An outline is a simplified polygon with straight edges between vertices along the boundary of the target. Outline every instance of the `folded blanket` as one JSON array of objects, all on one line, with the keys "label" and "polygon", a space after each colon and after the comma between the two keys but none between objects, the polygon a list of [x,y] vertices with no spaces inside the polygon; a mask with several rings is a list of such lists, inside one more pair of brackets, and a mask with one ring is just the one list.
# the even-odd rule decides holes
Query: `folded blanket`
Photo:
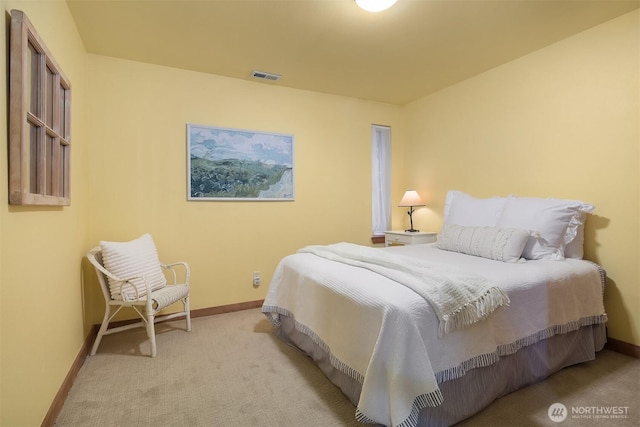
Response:
[{"label": "folded blanket", "polygon": [[426,300],[433,308],[439,322],[438,334],[441,338],[445,334],[480,321],[501,306],[509,304],[509,298],[502,290],[481,276],[472,274],[440,264],[427,262],[411,257],[395,254],[375,248],[347,243],[340,243],[326,246],[315,245],[302,248],[299,252],[309,253],[338,262],[367,269],[397,282],[411,289]]}]

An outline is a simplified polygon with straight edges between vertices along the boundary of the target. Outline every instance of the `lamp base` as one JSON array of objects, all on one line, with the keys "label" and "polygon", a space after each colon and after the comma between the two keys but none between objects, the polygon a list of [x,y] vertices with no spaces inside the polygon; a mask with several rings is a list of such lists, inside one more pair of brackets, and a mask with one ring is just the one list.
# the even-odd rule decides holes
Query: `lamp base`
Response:
[{"label": "lamp base", "polygon": [[404,231],[407,232],[413,232],[411,233],[415,232],[419,232],[421,230],[413,229],[408,229]]}]

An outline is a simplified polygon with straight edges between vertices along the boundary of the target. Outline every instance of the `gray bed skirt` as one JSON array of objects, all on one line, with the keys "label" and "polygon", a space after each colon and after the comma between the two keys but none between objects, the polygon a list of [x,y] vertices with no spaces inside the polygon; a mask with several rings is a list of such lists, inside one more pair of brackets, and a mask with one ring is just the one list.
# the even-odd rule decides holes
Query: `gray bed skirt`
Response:
[{"label": "gray bed skirt", "polygon": [[[594,359],[596,352],[601,350],[606,342],[606,332],[605,323],[584,327],[572,332],[556,335],[523,348],[513,354],[501,357],[498,362],[490,366],[472,369],[460,378],[439,383],[444,400],[442,406],[423,408],[419,414],[418,427],[451,426],[477,413],[501,396],[542,380],[565,367]],[[357,406],[361,390],[361,384],[332,365],[326,352],[309,337],[295,328],[295,319],[281,315],[281,324],[275,333],[286,342],[300,349],[312,359],[332,382],[339,387],[351,402]]]}]

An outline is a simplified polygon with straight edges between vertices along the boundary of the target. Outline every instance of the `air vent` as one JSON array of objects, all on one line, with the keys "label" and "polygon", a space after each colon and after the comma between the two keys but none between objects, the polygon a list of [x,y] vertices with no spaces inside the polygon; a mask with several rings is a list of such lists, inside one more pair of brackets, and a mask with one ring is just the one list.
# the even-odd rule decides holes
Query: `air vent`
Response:
[{"label": "air vent", "polygon": [[252,77],[259,79],[274,81],[278,81],[281,77],[281,75],[270,73],[263,72],[254,70],[251,74]]}]

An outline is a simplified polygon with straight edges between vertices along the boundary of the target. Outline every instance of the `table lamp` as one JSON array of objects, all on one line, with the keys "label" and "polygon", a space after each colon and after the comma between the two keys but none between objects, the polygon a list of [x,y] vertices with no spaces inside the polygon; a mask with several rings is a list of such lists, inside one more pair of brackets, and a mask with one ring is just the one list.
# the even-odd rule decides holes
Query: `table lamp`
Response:
[{"label": "table lamp", "polygon": [[418,232],[419,230],[413,228],[413,221],[412,217],[415,206],[424,206],[425,204],[421,199],[417,191],[413,190],[407,190],[404,194],[398,206],[401,207],[410,207],[408,213],[410,220],[410,229],[404,231],[409,232]]}]

